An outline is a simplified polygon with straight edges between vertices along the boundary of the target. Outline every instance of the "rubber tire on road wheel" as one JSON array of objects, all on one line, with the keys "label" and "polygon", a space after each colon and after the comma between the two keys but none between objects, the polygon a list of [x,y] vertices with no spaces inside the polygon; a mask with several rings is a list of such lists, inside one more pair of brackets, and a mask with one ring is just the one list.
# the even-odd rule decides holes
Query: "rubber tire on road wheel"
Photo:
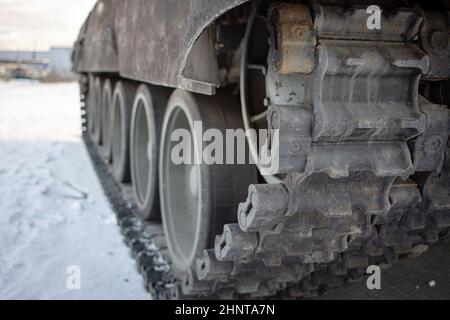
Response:
[{"label": "rubber tire on road wheel", "polygon": [[142,85],[137,90],[133,105],[130,129],[130,164],[132,182],[138,214],[142,219],[154,221],[160,220],[160,216],[158,184],[158,172],[159,148],[162,120],[163,122],[164,111],[169,95],[169,90],[165,88]]},{"label": "rubber tire on road wheel", "polygon": [[100,146],[101,144],[101,128],[102,120],[101,122],[102,108],[102,98],[101,100],[102,92],[102,83],[101,78],[97,77],[95,77],[94,84],[95,104],[93,112],[95,113],[94,119],[92,139],[96,146]]},{"label": "rubber tire on road wheel", "polygon": [[110,163],[111,159],[112,149],[112,113],[112,83],[110,79],[105,79],[103,83],[102,90],[102,126],[101,125],[102,133],[102,139],[101,153],[106,163]]},{"label": "rubber tire on road wheel", "polygon": [[88,82],[89,82],[88,86],[87,103],[87,110],[88,128],[88,132],[92,140],[93,137],[94,129],[95,114],[96,98],[94,82],[94,78],[92,75],[88,75]]},{"label": "rubber tire on road wheel", "polygon": [[214,238],[223,231],[223,224],[237,222],[237,205],[246,199],[249,185],[257,182],[256,166],[247,165],[238,165],[202,164],[194,165],[173,163],[171,156],[175,146],[182,140],[172,141],[172,135],[175,130],[189,130],[193,146],[192,150],[197,150],[197,155],[201,156],[198,151],[201,142],[205,148],[209,143],[203,142],[198,130],[194,130],[194,122],[201,121],[203,128],[201,135],[208,129],[218,129],[223,135],[226,129],[243,128],[239,103],[231,94],[222,92],[214,96],[205,96],[193,94],[182,90],[176,90],[169,101],[164,120],[160,156],[160,173],[159,177],[161,212],[168,249],[174,271],[178,276],[182,276],[191,270],[195,270],[195,264],[196,258],[201,256],[205,249],[213,248]]},{"label": "rubber tire on road wheel", "polygon": [[112,164],[113,173],[117,181],[126,183],[131,181],[129,147],[130,125],[133,102],[137,88],[136,84],[128,81],[118,81],[115,86],[112,104],[113,129],[112,136]]}]

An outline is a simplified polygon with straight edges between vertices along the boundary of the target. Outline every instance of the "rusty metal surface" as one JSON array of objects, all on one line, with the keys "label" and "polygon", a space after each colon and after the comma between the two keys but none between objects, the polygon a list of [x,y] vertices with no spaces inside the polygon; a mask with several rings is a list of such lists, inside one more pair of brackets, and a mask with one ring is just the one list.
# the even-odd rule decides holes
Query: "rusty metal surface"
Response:
[{"label": "rusty metal surface", "polygon": [[378,41],[410,41],[418,32],[423,19],[421,10],[414,8],[405,8],[397,9],[392,11],[383,9],[381,13],[381,29],[368,30],[367,25],[367,5],[354,5],[350,8],[334,6],[322,6],[317,4],[313,6],[316,16],[314,27],[319,38],[336,39],[361,40]]},{"label": "rusty metal surface", "polygon": [[172,87],[179,87],[208,94],[212,94],[218,83],[202,78],[196,79],[183,77],[182,73],[188,62],[189,54],[195,42],[209,24],[229,10],[249,0],[168,0],[104,0],[97,3],[81,32],[75,48],[74,63],[76,72],[118,72],[124,77],[154,84]]},{"label": "rusty metal surface", "polygon": [[284,75],[298,73],[310,73],[314,70],[315,62],[315,50],[316,42],[311,14],[308,6],[300,4],[293,4],[279,3],[272,6],[269,10],[269,20],[272,24],[271,26],[272,40],[275,46],[272,59],[275,67],[275,71]]}]

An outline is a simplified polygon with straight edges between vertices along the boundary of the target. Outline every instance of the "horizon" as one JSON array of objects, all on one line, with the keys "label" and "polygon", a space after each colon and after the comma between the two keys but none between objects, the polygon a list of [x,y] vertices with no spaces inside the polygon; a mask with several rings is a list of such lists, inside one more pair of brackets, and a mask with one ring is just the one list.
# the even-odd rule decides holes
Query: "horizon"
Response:
[{"label": "horizon", "polygon": [[44,53],[49,51],[52,49],[72,49],[72,46],[51,46],[47,48],[42,48],[39,50],[19,50],[11,49],[13,50],[5,49],[1,49],[0,47],[0,52],[29,52]]},{"label": "horizon", "polygon": [[27,51],[36,52],[47,51],[51,48],[71,48],[77,37],[80,29],[84,21],[95,4],[96,0],[40,0],[39,2],[31,0],[0,0],[0,19],[2,23],[0,26],[0,51],[16,51],[20,52]]}]

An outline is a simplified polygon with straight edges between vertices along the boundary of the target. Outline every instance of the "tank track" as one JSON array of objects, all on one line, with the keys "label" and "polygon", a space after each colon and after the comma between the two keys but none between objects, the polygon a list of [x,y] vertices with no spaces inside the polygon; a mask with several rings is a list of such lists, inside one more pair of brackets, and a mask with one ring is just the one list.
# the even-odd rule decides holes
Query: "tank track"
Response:
[{"label": "tank track", "polygon": [[[225,276],[217,277],[219,287],[215,293],[209,295],[224,298],[260,298],[267,297],[285,299],[308,298],[324,293],[328,289],[343,285],[347,282],[361,280],[368,265],[376,264],[388,269],[398,258],[414,257],[424,253],[430,245],[448,236],[450,224],[448,210],[439,209],[439,201],[442,192],[450,190],[450,155],[450,147],[447,146],[447,157],[442,173],[430,175],[420,188],[414,181],[396,181],[392,187],[391,196],[396,198],[393,208],[385,218],[379,218],[365,235],[352,240],[345,253],[339,253],[334,262],[310,264],[304,265],[300,262],[293,261],[288,267],[284,266],[278,269],[280,277],[275,279],[271,276],[266,279],[274,283],[285,277],[297,267],[308,268],[296,282],[286,284],[284,289],[277,288],[270,292],[259,288],[257,293],[236,295],[233,283],[229,288],[220,282],[226,281]],[[135,214],[133,202],[125,185],[118,184],[87,133],[84,133],[83,138],[106,195],[117,215],[118,224],[144,279],[145,286],[155,299],[195,298],[183,295],[181,285],[170,269],[170,260],[165,249],[164,235],[161,227],[142,222]],[[243,263],[249,273],[264,269],[264,263],[254,265]],[[207,252],[214,263],[218,263],[211,251]],[[205,289],[199,297],[205,297]],[[422,198],[420,189],[426,196]]]},{"label": "tank track", "polygon": [[[305,88],[304,97],[288,95],[270,97],[267,120],[271,131],[278,130],[279,173],[289,173],[282,184],[250,186],[247,201],[239,206],[237,224],[225,225],[223,234],[217,236],[214,251],[208,249],[198,261],[195,274],[186,274],[182,289],[185,294],[224,292],[225,298],[237,293],[252,298],[273,296],[284,290],[290,296],[308,296],[330,285],[361,277],[369,264],[390,265],[401,256],[416,255],[425,251],[428,244],[437,241],[449,225],[450,207],[448,167],[441,171],[449,134],[449,112],[447,107],[435,105],[418,96],[419,78],[429,70],[429,57],[410,41],[419,30],[421,15],[420,11],[399,9],[396,13],[400,20],[408,21],[403,30],[392,31],[388,26],[374,38],[357,27],[363,25],[363,7],[355,7],[342,28],[335,7],[316,5],[316,25],[312,21],[309,8],[304,5],[279,4],[268,10],[277,20],[273,33],[287,37],[286,44],[278,43],[274,58],[274,88],[286,87],[293,93],[300,84]],[[414,172],[426,172],[429,176],[421,186],[414,180]],[[306,31],[298,34],[290,32],[294,27]],[[300,56],[301,64],[295,65]],[[313,29],[318,36],[311,35]]]},{"label": "tank track", "polygon": [[[308,39],[290,39],[291,48],[277,46],[297,55],[278,52],[273,56],[281,57],[272,73],[277,84],[294,83],[306,88],[302,96],[283,101],[275,95],[271,99],[267,117],[270,131],[279,133],[278,145],[273,135],[268,149],[277,147],[279,151],[279,171],[287,176],[281,184],[250,185],[247,200],[239,205],[237,223],[225,225],[222,234],[217,235],[214,248],[206,251],[197,261],[196,269],[184,274],[173,274],[161,230],[138,219],[134,214],[124,188],[115,182],[86,133],[85,140],[108,197],[117,212],[119,225],[144,277],[147,286],[156,299],[198,298],[203,297],[254,299],[259,298],[306,298],[322,293],[328,288],[363,279],[367,266],[375,264],[387,268],[400,258],[413,257],[424,253],[431,244],[448,235],[450,224],[450,150],[449,142],[450,116],[449,107],[433,104],[418,95],[419,78],[429,72],[430,57],[411,41],[419,31],[421,13],[415,10],[400,10],[396,16],[404,20],[405,30],[388,29],[373,39],[354,27],[363,16],[358,8],[352,11],[351,24],[336,29],[338,16],[333,8],[323,6],[316,8],[318,25],[313,25],[309,8],[302,5],[282,5],[272,10],[298,13],[278,22],[280,30],[300,25],[305,30],[315,30],[316,38],[307,33]],[[292,56],[319,62],[306,72],[302,64],[297,71]]]}]

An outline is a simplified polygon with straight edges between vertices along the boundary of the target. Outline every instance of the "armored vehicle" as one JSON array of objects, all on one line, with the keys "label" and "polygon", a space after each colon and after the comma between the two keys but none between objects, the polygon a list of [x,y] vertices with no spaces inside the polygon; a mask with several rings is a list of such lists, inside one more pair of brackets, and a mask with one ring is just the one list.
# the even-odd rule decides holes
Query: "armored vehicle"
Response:
[{"label": "armored vehicle", "polygon": [[[370,264],[387,268],[398,260],[421,255],[431,245],[448,235],[450,224],[450,160],[449,156],[450,100],[449,1],[384,0],[265,0],[104,0],[98,2],[83,25],[73,51],[74,70],[80,75],[82,122],[85,140],[96,160],[102,158],[100,171],[114,178],[107,180],[119,194],[118,221],[144,276],[146,284],[156,298],[297,298],[314,296],[329,288],[363,278]],[[245,161],[196,161],[219,135],[204,136],[207,131],[225,135],[233,131],[236,145],[245,143]],[[179,132],[188,132],[193,153],[186,152],[189,161],[175,162],[173,156],[180,142]],[[269,166],[259,161],[262,153],[269,155]],[[238,132],[245,132],[245,141],[239,140]],[[217,160],[218,148],[209,157]],[[238,157],[233,152],[228,160]],[[203,130],[195,130],[199,122]],[[248,132],[266,133],[257,136]]]}]

